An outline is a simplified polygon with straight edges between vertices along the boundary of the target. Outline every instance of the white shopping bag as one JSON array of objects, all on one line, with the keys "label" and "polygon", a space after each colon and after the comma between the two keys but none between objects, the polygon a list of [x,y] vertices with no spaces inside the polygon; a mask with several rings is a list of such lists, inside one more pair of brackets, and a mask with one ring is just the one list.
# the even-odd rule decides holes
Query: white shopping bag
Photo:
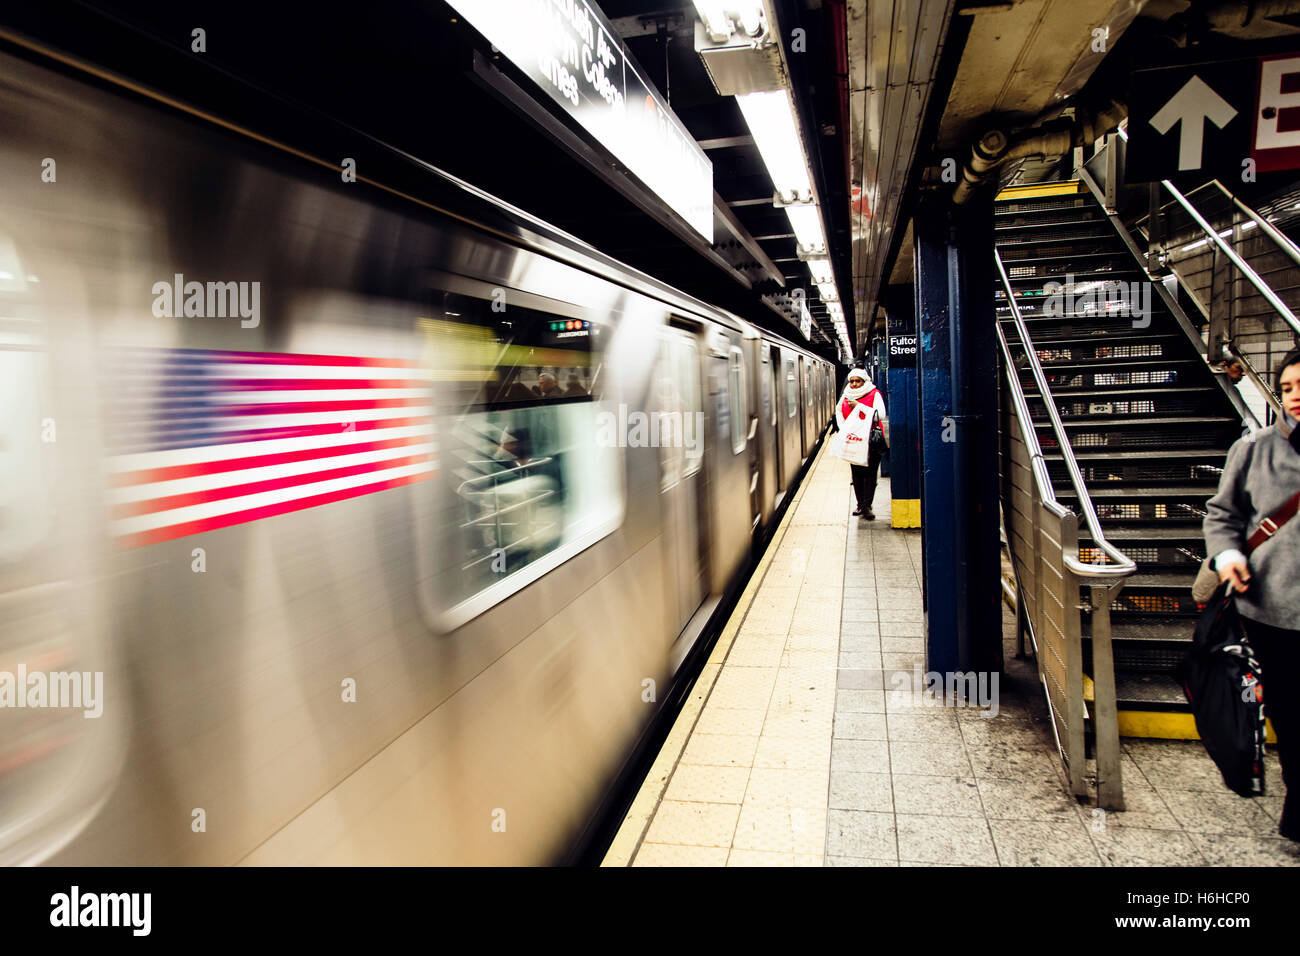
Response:
[{"label": "white shopping bag", "polygon": [[832,455],[855,465],[867,465],[870,457],[869,440],[874,414],[864,417],[858,413],[864,407],[859,404],[853,410],[838,433],[831,449]]}]

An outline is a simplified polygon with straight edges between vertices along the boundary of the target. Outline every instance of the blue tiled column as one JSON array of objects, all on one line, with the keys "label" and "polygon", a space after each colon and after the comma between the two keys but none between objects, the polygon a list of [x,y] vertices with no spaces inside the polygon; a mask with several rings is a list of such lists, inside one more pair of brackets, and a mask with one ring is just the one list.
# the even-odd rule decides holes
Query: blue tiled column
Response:
[{"label": "blue tiled column", "polygon": [[918,353],[918,391],[921,462],[920,487],[923,536],[925,622],[928,669],[941,672],[1001,670],[1000,552],[997,483],[997,374],[994,327],[992,197],[986,194],[957,209],[944,194],[921,201],[913,221]]}]

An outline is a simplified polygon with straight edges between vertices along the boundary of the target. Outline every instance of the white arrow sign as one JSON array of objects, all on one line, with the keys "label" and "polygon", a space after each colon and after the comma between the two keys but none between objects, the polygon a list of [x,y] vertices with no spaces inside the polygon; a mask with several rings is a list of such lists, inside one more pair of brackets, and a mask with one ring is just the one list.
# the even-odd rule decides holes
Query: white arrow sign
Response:
[{"label": "white arrow sign", "polygon": [[1238,111],[1196,75],[1193,75],[1183,87],[1150,119],[1150,124],[1163,136],[1177,123],[1181,123],[1179,147],[1179,171],[1202,168],[1204,121],[1208,119],[1221,129],[1236,116]]}]

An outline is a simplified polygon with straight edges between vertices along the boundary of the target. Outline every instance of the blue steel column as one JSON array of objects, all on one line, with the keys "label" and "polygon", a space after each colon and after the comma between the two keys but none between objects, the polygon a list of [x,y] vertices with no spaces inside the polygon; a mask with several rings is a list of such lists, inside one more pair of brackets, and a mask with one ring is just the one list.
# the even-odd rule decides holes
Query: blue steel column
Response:
[{"label": "blue steel column", "polygon": [[913,224],[918,350],[925,621],[928,670],[941,672],[1000,671],[1002,661],[999,520],[997,485],[997,375],[994,322],[992,195],[987,191],[962,207],[953,207],[945,195],[925,199],[918,207]]}]

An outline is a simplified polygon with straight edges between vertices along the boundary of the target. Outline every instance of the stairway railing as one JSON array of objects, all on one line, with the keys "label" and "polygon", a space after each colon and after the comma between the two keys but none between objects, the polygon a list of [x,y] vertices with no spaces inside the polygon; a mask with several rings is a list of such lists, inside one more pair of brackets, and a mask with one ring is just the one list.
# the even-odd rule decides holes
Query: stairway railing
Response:
[{"label": "stairway railing", "polygon": [[[1000,322],[996,326],[1009,402],[1003,401],[1002,498],[1008,544],[1017,578],[1017,636],[1022,648],[1024,632],[1029,633],[1050,711],[1056,743],[1075,795],[1087,795],[1084,724],[1086,712],[1082,647],[1082,611],[1090,610],[1093,657],[1094,710],[1093,723],[1097,762],[1098,806],[1115,811],[1124,808],[1109,608],[1136,564],[1106,539],[1000,256],[995,250],[995,264],[1021,349],[1024,353],[1098,557],[1095,565],[1079,561],[1078,516],[1057,500],[1015,360]],[[1089,604],[1080,603],[1082,586],[1089,587]]]},{"label": "stairway railing", "polygon": [[[1234,195],[1223,183],[1216,178],[1186,195],[1167,179],[1152,185],[1151,211],[1144,219],[1150,248],[1146,263],[1149,274],[1157,264],[1170,269],[1208,323],[1203,342],[1206,360],[1215,366],[1223,360],[1225,350],[1241,362],[1242,367],[1275,418],[1281,411],[1281,405],[1268,380],[1276,344],[1285,352],[1300,342],[1300,318],[1252,264],[1231,243],[1260,236],[1271,243],[1271,249],[1300,267],[1300,248],[1271,222]],[[1214,293],[1214,277],[1227,274],[1220,294],[1211,294],[1208,302],[1189,285],[1183,271],[1163,246],[1168,229],[1166,209],[1182,210],[1198,238],[1183,249],[1208,243],[1213,251],[1211,292]],[[1272,326],[1268,334],[1243,332],[1239,319],[1240,301],[1231,273],[1234,268],[1285,327]],[[1199,199],[1193,203],[1192,195],[1213,190],[1225,201],[1219,218],[1230,217],[1226,230],[1209,222],[1213,215]],[[1267,339],[1263,347],[1244,343],[1250,334]],[[1127,144],[1127,132],[1120,130],[1118,136]],[[1253,359],[1262,357],[1264,368],[1260,368]],[[1166,192],[1173,201],[1166,203],[1161,196]]]},{"label": "stairway railing", "polygon": [[[1087,169],[1078,169],[1077,173],[1094,198],[1102,207],[1110,224],[1134,259],[1148,276],[1152,276],[1151,255],[1139,246],[1135,237],[1122,220],[1106,203],[1104,190]],[[1208,349],[1199,329],[1164,282],[1151,279],[1151,287],[1163,306],[1173,317],[1177,325],[1198,350],[1204,355]],[[1215,374],[1215,381],[1243,421],[1243,426],[1250,422],[1265,424],[1264,420],[1249,407],[1244,396],[1227,382],[1222,374]],[[1251,363],[1243,357],[1243,369],[1256,385],[1257,389],[1274,408],[1275,412],[1280,411],[1280,403]]]}]

